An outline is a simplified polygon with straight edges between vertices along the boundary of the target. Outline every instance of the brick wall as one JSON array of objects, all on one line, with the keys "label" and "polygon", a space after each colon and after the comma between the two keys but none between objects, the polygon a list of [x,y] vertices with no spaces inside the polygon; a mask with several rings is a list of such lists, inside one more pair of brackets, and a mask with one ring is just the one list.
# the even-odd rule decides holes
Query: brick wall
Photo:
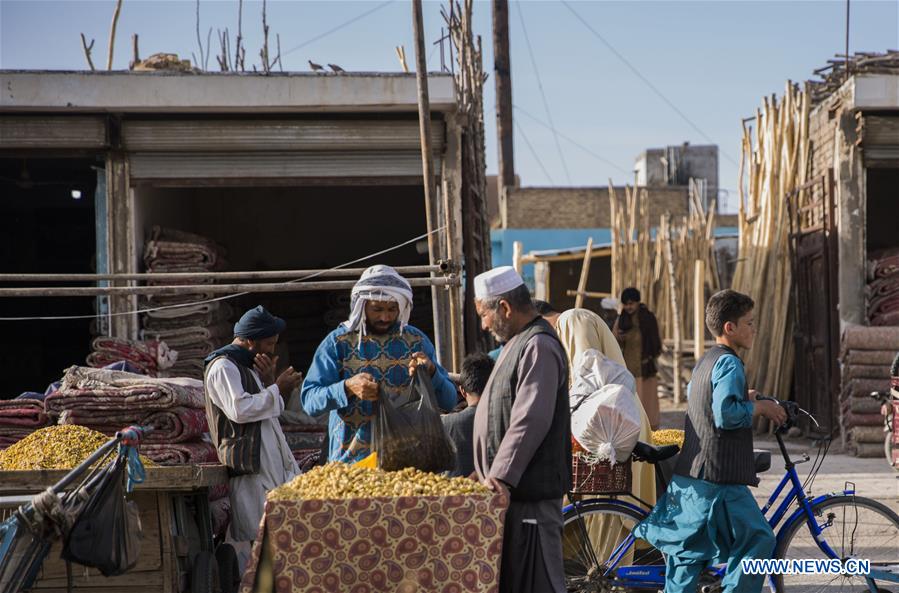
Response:
[{"label": "brick wall", "polygon": [[[554,187],[509,188],[507,208],[506,228],[609,228],[611,224],[609,194],[606,187],[555,188]],[[648,196],[650,208],[650,221],[655,227],[661,215],[667,212],[674,216],[688,215],[688,193],[686,187],[672,187],[648,188]],[[616,188],[616,193],[623,199],[625,192],[623,188]]]}]

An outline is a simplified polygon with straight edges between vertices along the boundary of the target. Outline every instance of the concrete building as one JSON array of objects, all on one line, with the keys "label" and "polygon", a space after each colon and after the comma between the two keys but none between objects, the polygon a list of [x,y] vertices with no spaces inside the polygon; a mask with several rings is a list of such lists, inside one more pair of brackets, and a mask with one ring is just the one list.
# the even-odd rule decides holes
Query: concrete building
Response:
[{"label": "concrete building", "polygon": [[[403,74],[299,74],[0,71],[0,186],[3,196],[0,211],[5,248],[0,255],[0,271],[27,273],[143,273],[142,248],[148,229],[160,225],[205,235],[226,247],[231,271],[321,269],[345,264],[413,238],[419,240],[350,266],[427,264],[428,251],[415,76]],[[4,316],[96,315],[95,319],[17,322],[6,334],[18,336],[0,349],[7,370],[6,394],[41,389],[68,365],[83,363],[93,330],[135,339],[140,331],[135,295],[109,298],[3,298]],[[452,76],[437,74],[429,78],[436,185],[434,259],[463,258],[460,189],[462,185],[460,136]],[[334,323],[321,317],[328,304],[349,294],[343,291],[255,295],[239,300],[239,306],[263,303],[288,318],[292,365],[305,369],[316,345]],[[447,290],[437,290],[435,303],[428,288],[423,286],[416,323],[434,337],[444,362],[451,361],[452,340],[460,338],[462,329],[449,313]]]},{"label": "concrete building", "polygon": [[681,145],[646,150],[637,157],[635,167],[637,185],[649,187],[682,186],[688,185],[690,179],[704,180],[706,192],[704,204],[706,208],[713,198],[717,198],[719,185],[719,153],[717,145],[693,145],[685,143]]},{"label": "concrete building", "polygon": [[883,62],[865,71],[864,62],[877,62],[877,55],[860,56],[849,77],[842,73],[830,76],[829,84],[813,83],[813,102],[809,117],[810,158],[811,162],[807,197],[794,230],[797,294],[797,351],[795,377],[796,399],[831,431],[837,431],[842,414],[839,406],[841,385],[840,336],[847,324],[868,325],[868,261],[880,251],[899,248],[899,80],[899,54],[889,51]]}]

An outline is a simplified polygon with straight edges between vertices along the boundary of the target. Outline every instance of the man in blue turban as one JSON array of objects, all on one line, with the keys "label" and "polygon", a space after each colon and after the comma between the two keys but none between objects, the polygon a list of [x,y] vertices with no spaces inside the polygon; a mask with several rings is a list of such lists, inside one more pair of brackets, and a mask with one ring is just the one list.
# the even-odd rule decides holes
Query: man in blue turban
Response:
[{"label": "man in blue turban", "polygon": [[291,392],[299,385],[302,376],[290,366],[276,377],[275,373],[278,357],[273,355],[279,336],[287,327],[284,321],[259,306],[246,312],[235,325],[233,342],[213,352],[206,358],[204,383],[207,415],[210,434],[222,464],[230,468],[231,536],[237,543],[255,539],[262,515],[267,492],[297,475],[299,470],[280,427],[278,419]]},{"label": "man in blue turban", "polygon": [[400,393],[410,384],[412,370],[419,366],[431,375],[438,405],[447,412],[457,404],[457,392],[444,369],[434,362],[435,348],[424,332],[408,324],[412,305],[412,288],[391,266],[377,265],[367,269],[353,288],[349,318],[327,336],[317,350],[302,389],[302,405],[307,414],[315,417],[329,412],[329,461],[357,462],[371,454],[373,407],[382,391],[392,397]]}]

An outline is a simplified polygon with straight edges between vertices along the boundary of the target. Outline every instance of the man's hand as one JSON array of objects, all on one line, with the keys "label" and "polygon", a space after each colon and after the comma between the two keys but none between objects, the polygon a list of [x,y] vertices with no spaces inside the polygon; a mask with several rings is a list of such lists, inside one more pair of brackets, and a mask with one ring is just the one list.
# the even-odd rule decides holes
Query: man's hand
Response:
[{"label": "man's hand", "polygon": [[418,352],[413,354],[409,364],[409,372],[410,376],[415,372],[418,367],[423,367],[428,372],[429,376],[433,377],[436,371],[436,365],[429,359],[427,355],[421,352]]},{"label": "man's hand", "polygon": [[295,371],[291,365],[281,373],[275,382],[277,385],[282,396],[287,398],[295,388],[299,385],[302,380],[302,374]]},{"label": "man's hand", "polygon": [[756,400],[754,405],[755,412],[761,415],[769,420],[777,426],[783,425],[787,419],[786,411],[777,403],[769,400]]},{"label": "man's hand", "polygon": [[256,354],[254,358],[254,368],[260,376],[265,387],[267,387],[275,383],[275,374],[277,366],[278,356],[270,357],[266,354]]},{"label": "man's hand", "polygon": [[344,386],[345,392],[349,395],[353,395],[360,399],[368,401],[374,401],[378,400],[379,394],[379,385],[374,380],[373,376],[368,373],[363,372],[356,375],[345,381]]},{"label": "man's hand", "polygon": [[510,492],[508,486],[498,479],[487,477],[482,483],[489,489],[494,492],[503,496],[506,501],[510,501]]}]

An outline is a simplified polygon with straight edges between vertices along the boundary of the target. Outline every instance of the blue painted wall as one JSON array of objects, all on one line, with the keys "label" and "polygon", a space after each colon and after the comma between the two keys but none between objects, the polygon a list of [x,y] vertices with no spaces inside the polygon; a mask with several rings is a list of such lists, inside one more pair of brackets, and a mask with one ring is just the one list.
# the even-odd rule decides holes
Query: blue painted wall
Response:
[{"label": "blue painted wall", "polygon": [[[525,254],[534,251],[573,248],[583,248],[587,243],[588,239],[592,236],[594,244],[606,244],[611,242],[611,229],[607,228],[567,229],[497,229],[491,230],[492,258],[492,266],[512,265],[513,251],[513,245],[515,241],[522,241]],[[530,288],[534,288],[534,265],[526,265],[522,271],[524,279]],[[722,227],[716,229],[716,236],[735,234],[739,231],[736,227]]]}]

